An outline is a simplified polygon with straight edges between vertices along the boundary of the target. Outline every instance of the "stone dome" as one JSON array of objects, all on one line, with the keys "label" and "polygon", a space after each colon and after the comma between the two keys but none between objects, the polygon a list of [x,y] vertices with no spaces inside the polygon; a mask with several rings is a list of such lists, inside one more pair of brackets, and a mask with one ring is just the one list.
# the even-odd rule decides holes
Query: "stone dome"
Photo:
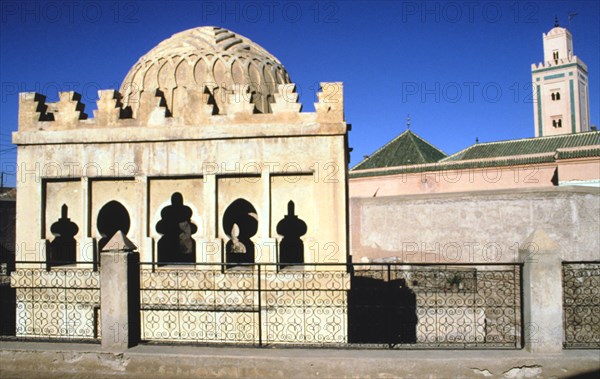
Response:
[{"label": "stone dome", "polygon": [[160,90],[164,96],[168,111],[176,117],[179,106],[184,106],[177,99],[185,89],[197,89],[205,92],[206,86],[218,105],[224,93],[230,93],[238,87],[247,90],[257,113],[270,113],[270,104],[279,84],[290,83],[289,75],[279,60],[263,48],[245,37],[222,28],[206,26],[191,29],[178,33],[163,41],[139,59],[128,72],[121,87],[124,106],[131,106],[135,116],[141,94],[143,92]]}]

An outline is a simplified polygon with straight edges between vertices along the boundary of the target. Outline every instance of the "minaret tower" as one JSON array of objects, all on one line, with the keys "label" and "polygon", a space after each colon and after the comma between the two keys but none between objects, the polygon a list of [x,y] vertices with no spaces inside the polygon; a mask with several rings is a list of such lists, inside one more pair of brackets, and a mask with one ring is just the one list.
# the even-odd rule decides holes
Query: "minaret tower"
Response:
[{"label": "minaret tower", "polygon": [[536,137],[583,132],[589,130],[589,102],[587,65],[573,54],[572,35],[567,29],[560,27],[556,18],[554,27],[547,34],[543,34],[544,62],[532,65],[533,94],[533,102]]}]

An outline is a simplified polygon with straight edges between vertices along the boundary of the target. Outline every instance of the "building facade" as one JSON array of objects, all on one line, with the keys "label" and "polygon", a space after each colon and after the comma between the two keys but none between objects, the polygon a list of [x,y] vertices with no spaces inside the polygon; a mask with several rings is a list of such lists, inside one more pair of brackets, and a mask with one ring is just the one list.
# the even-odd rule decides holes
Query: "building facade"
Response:
[{"label": "building facade", "polygon": [[[249,298],[226,299],[228,293],[205,294],[223,287],[253,286],[265,278],[256,272],[256,264],[273,263],[274,277],[287,265],[334,261],[342,264],[334,281],[341,291],[348,283],[343,264],[348,260],[347,201],[347,128],[343,112],[342,83],[323,83],[315,113],[302,113],[295,87],[281,63],[263,48],[244,37],[221,28],[203,27],[181,32],[164,41],[141,58],[126,76],[120,92],[113,90],[99,91],[98,108],[89,119],[77,93],[62,92],[58,103],[46,103],[43,95],[28,92],[20,96],[19,128],[12,138],[18,149],[18,164],[27,174],[18,178],[17,261],[28,262],[18,264],[11,283],[17,290],[17,335],[93,338],[101,319],[99,273],[91,267],[100,264],[102,252],[114,249],[108,243],[117,233],[140,253],[142,339],[182,339],[193,338],[165,321],[170,316],[212,320],[187,325],[203,325],[214,340],[245,341],[256,337],[257,330],[228,337],[225,328],[241,329],[242,320],[256,318],[254,291],[247,292]],[[84,294],[78,308],[69,317],[53,294],[64,286]],[[187,278],[188,288],[204,289],[184,301],[173,293],[183,283],[169,277]],[[46,306],[29,293],[32,285],[39,287]],[[222,312],[205,310],[221,301]],[[318,287],[323,280],[315,277],[311,285]],[[40,323],[47,323],[53,327],[44,331]],[[174,303],[183,307],[173,314]]]}]

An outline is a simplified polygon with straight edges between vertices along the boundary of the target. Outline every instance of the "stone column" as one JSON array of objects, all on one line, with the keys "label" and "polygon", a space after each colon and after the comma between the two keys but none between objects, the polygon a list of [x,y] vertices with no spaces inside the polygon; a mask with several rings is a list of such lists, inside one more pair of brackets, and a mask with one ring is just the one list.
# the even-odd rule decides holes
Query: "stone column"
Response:
[{"label": "stone column", "polygon": [[134,251],[138,248],[119,230],[106,245],[100,255],[101,259],[100,275],[101,293],[101,323],[102,327],[101,334],[102,348],[115,351],[122,351],[136,344],[139,340],[140,333],[139,286],[139,254]]},{"label": "stone column", "polygon": [[151,211],[149,205],[149,184],[147,175],[142,175],[135,178],[142,184],[136,188],[139,201],[139,209],[144,209],[140,214],[139,222],[142,227],[140,235],[141,250],[140,259],[143,262],[152,262],[154,257],[154,244],[151,235],[152,225],[150,225],[151,217]]},{"label": "stone column", "polygon": [[[87,262],[93,262],[97,263],[98,258],[95,254],[95,246],[93,238],[91,238],[90,215],[91,210],[90,207],[90,182],[88,177],[83,177],[81,180],[81,217],[82,223],[80,231],[81,236],[78,250],[76,258],[76,261]],[[88,267],[82,266],[82,267],[87,268]]]},{"label": "stone column", "polygon": [[[222,262],[223,256],[223,245],[222,241],[218,236],[218,224],[220,221],[218,218],[218,206],[217,202],[218,196],[217,177],[213,174],[206,174],[203,179],[203,196],[202,200],[203,208],[202,216],[203,222],[200,230],[199,237],[196,241],[196,256],[197,263],[218,263]],[[200,269],[213,269],[217,266],[199,266]]]},{"label": "stone column", "polygon": [[261,203],[262,213],[259,217],[259,228],[255,244],[256,244],[256,263],[270,263],[277,262],[277,240],[271,237],[272,214],[271,209],[271,176],[269,168],[265,167],[261,173],[262,196]]},{"label": "stone column", "polygon": [[522,244],[519,250],[519,260],[524,263],[522,276],[523,304],[524,341],[526,350],[533,352],[553,353],[562,351],[563,345],[563,310],[562,281],[562,265],[559,246],[542,230],[537,229]]}]

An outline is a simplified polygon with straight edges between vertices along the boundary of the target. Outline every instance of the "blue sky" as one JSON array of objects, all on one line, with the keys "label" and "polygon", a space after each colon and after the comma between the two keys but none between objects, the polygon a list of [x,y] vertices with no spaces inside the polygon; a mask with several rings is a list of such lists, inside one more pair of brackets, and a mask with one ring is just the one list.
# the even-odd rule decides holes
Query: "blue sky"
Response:
[{"label": "blue sky", "polygon": [[[543,60],[542,35],[553,27],[554,17],[572,32],[575,54],[589,66],[591,123],[598,126],[600,97],[600,1],[459,1],[455,2],[435,1],[142,1],[131,0],[27,2],[2,0],[0,4],[0,159],[2,171],[6,172],[5,184],[14,185],[15,150],[10,143],[10,135],[17,127],[18,92],[35,91],[45,94],[50,102],[57,100],[57,90],[82,92],[87,114],[92,115],[98,89],[118,88],[125,75],[138,58],[161,41],[182,30],[205,25],[225,27],[250,38],[280,59],[298,86],[305,111],[312,111],[318,82],[344,81],[346,120],[353,125],[349,143],[353,148],[351,166],[406,129],[406,115],[411,115],[411,129],[447,153],[453,153],[474,143],[476,137],[482,142],[529,137],[534,135],[531,95],[531,64]],[[570,21],[568,13],[577,13]]]}]

